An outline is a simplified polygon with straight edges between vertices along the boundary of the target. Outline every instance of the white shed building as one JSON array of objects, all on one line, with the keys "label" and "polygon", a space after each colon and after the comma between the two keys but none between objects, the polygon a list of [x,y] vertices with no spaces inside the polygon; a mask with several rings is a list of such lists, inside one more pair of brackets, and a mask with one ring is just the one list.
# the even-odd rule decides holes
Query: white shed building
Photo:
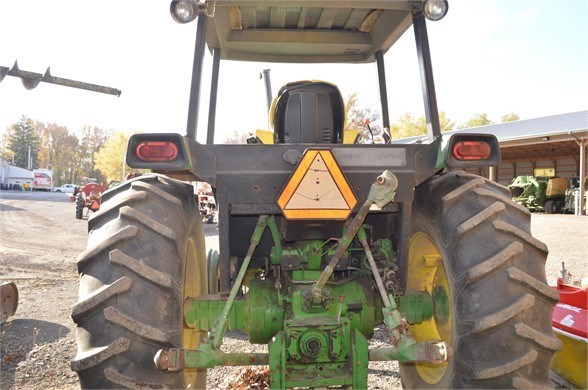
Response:
[{"label": "white shed building", "polygon": [[31,189],[33,185],[33,172],[29,170],[15,166],[9,164],[8,169],[8,185],[18,185],[22,188],[25,183],[29,184]]}]

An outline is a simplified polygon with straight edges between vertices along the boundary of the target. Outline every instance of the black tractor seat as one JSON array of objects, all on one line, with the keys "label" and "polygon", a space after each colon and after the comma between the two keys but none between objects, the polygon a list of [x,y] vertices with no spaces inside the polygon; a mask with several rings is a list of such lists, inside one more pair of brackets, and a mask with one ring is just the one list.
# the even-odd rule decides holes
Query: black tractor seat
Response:
[{"label": "black tractor seat", "polygon": [[300,81],[289,83],[282,87],[272,105],[271,112],[272,116],[270,120],[273,126],[275,143],[342,143],[345,114],[344,103],[340,92],[337,86],[326,82],[312,81]]}]

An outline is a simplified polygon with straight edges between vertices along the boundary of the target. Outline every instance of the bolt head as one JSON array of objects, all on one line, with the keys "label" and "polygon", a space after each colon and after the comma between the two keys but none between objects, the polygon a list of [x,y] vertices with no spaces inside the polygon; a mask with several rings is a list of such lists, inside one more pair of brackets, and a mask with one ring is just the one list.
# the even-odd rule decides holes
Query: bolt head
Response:
[{"label": "bolt head", "polygon": [[169,361],[169,355],[168,351],[162,349],[158,351],[154,357],[154,362],[156,367],[161,370],[167,370]]}]

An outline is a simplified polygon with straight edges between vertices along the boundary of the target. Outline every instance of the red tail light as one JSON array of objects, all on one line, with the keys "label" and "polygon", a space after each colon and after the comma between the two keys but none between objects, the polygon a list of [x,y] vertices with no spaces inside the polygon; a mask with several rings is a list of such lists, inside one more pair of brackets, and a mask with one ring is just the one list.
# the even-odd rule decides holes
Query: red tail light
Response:
[{"label": "red tail light", "polygon": [[490,144],[484,141],[458,141],[453,147],[452,152],[455,159],[462,161],[474,161],[487,160],[491,155],[492,150]]},{"label": "red tail light", "polygon": [[142,141],[136,148],[136,154],[139,160],[144,161],[160,162],[161,161],[172,161],[176,159],[178,155],[178,146],[171,142],[155,141]]}]

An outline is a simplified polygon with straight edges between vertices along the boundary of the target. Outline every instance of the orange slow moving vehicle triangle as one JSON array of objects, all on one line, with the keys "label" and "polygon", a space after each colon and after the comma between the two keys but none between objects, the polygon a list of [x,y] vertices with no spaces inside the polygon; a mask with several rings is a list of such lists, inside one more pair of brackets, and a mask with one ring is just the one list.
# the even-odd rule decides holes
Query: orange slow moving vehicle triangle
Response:
[{"label": "orange slow moving vehicle triangle", "polygon": [[347,219],[356,204],[357,200],[330,150],[307,150],[301,160],[278,199],[278,204],[287,219]]}]

